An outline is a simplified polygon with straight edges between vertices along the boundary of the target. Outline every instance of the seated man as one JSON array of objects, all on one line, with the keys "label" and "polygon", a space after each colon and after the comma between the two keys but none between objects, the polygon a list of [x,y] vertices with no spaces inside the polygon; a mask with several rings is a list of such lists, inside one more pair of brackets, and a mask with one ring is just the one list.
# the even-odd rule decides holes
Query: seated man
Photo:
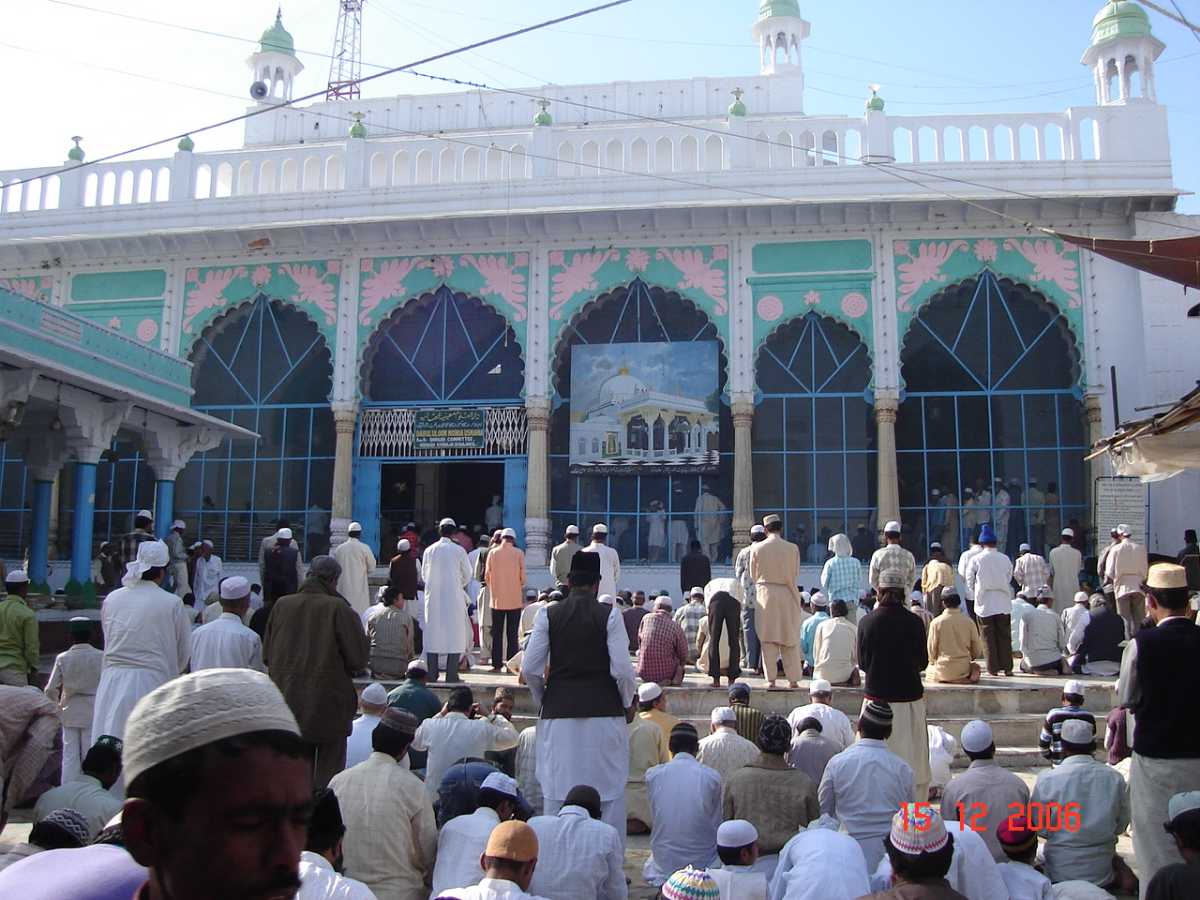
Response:
[{"label": "seated man", "polygon": [[847,604],[841,600],[835,600],[830,605],[830,618],[819,623],[813,634],[813,679],[825,680],[834,685],[858,686],[860,679],[857,663],[857,628],[849,621]]},{"label": "seated man", "polygon": [[643,619],[639,627],[639,644],[635,668],[637,676],[645,682],[669,685],[682,685],[685,665],[688,661],[688,644],[683,628],[672,619],[670,598],[661,597],[654,603],[654,611]]},{"label": "seated man", "polygon": [[807,716],[797,724],[788,754],[787,761],[789,766],[805,773],[815,785],[819,785],[828,763],[842,748],[834,741],[823,734],[823,726],[820,720],[813,716]]},{"label": "seated man", "polygon": [[908,900],[912,898],[936,898],[940,900],[967,900],[964,896],[951,888],[946,878],[954,859],[954,842],[958,832],[952,837],[938,812],[928,810],[929,821],[919,828],[912,811],[902,810],[895,813],[888,835],[883,839],[891,871],[891,888],[866,895],[862,900]]},{"label": "seated man", "polygon": [[1061,761],[1062,755],[1060,741],[1061,728],[1065,722],[1074,719],[1083,720],[1095,728],[1095,716],[1084,708],[1084,694],[1085,688],[1083,682],[1076,680],[1066,681],[1061,697],[1064,706],[1048,711],[1041,729],[1038,742],[1043,756],[1055,764]]},{"label": "seated man", "polygon": [[700,764],[696,757],[700,743],[695,728],[688,723],[680,723],[670,732],[669,747],[672,757],[670,762],[651,769],[645,774],[654,822],[650,840],[651,853],[642,871],[646,881],[655,886],[662,885],[672,873],[689,866],[706,869],[716,857],[716,833],[721,820],[721,779],[716,771]]},{"label": "seated man", "polygon": [[359,698],[360,715],[352,724],[351,734],[347,737],[346,760],[346,768],[350,768],[366,760],[372,752],[371,742],[374,729],[379,723],[384,712],[388,707],[388,695],[386,689],[379,683],[373,682],[364,688]]},{"label": "seated man", "polygon": [[754,868],[759,859],[758,833],[753,824],[745,820],[736,819],[723,822],[718,829],[717,838],[718,854],[722,864],[721,868],[714,868],[709,873],[719,889],[721,900],[767,900],[768,876]]},{"label": "seated man", "polygon": [[827,680],[817,678],[811,681],[809,688],[810,703],[793,709],[788,716],[789,723],[794,729],[806,718],[811,716],[821,722],[823,735],[835,742],[840,750],[849,747],[854,741],[854,734],[849,718],[832,704],[833,695],[832,686]]},{"label": "seated man", "polygon": [[51,812],[62,809],[75,810],[86,818],[91,838],[96,836],[121,809],[122,802],[108,790],[118,781],[121,770],[121,742],[108,736],[89,749],[82,764],[82,774],[73,780],[43,793],[34,807],[34,821],[42,820]]},{"label": "seated man", "polygon": [[679,724],[680,720],[666,712],[667,698],[662,688],[658,684],[650,682],[638,686],[638,719],[654,723],[660,730],[660,744],[662,751],[661,755],[664,762],[670,759],[669,737],[675,726]]},{"label": "seated man", "polygon": [[518,789],[514,780],[499,772],[493,772],[486,777],[478,792],[478,807],[473,813],[452,818],[442,828],[438,836],[438,847],[432,879],[432,895],[436,897],[443,891],[468,885],[475,880],[479,871],[479,859],[493,830],[499,823],[514,818],[520,807]]},{"label": "seated man", "polygon": [[1109,604],[1103,594],[1092,595],[1089,601],[1089,619],[1084,627],[1082,640],[1070,662],[1073,671],[1083,674],[1111,676],[1119,674],[1125,636],[1123,619]]},{"label": "seated man", "polygon": [[854,839],[831,828],[823,827],[812,827],[792,837],[780,853],[778,863],[770,885],[769,895],[772,900],[855,900],[871,892],[870,882],[862,849]]},{"label": "seated man", "polygon": [[1038,846],[1038,833],[1030,829],[1024,816],[1018,814],[1000,822],[994,835],[1006,859],[997,866],[1010,896],[1030,900],[1055,900],[1051,881],[1035,868]]},{"label": "seated man", "polygon": [[412,742],[413,749],[428,751],[424,789],[431,799],[436,793],[446,769],[455,762],[464,758],[482,759],[487,751],[507,750],[516,747],[520,737],[512,724],[502,715],[495,713],[483,717],[469,687],[459,686],[452,689],[444,706],[437,714],[421,723]]},{"label": "seated man", "polygon": [[939,683],[960,684],[977,683],[981,675],[980,666],[972,661],[984,656],[985,648],[976,623],[961,611],[961,599],[956,592],[950,591],[942,595],[944,611],[930,623],[927,644],[932,680]]},{"label": "seated man", "polygon": [[1008,860],[997,836],[997,827],[1007,821],[1012,813],[1010,806],[1016,805],[1025,810],[1029,799],[1029,789],[1018,775],[1001,767],[995,760],[995,744],[991,727],[983,720],[973,720],[963,727],[960,739],[961,747],[971,761],[968,769],[951,778],[943,793],[941,811],[944,819],[970,822],[972,829],[977,828],[995,861],[1000,864]]},{"label": "seated man", "polygon": [[[1117,890],[1132,893],[1138,892],[1137,878],[1116,852],[1117,839],[1130,824],[1130,804],[1126,782],[1119,772],[1093,757],[1096,746],[1094,725],[1082,719],[1069,719],[1061,725],[1062,763],[1038,775],[1031,796],[1031,805],[1041,804],[1044,810],[1057,806],[1064,816],[1069,803],[1079,816],[1078,828],[1042,829],[1046,873],[1053,882],[1081,880],[1103,887],[1115,884]],[[1050,816],[1045,816],[1042,825],[1062,825]]]},{"label": "seated man", "polygon": [[700,741],[699,762],[714,769],[721,775],[723,785],[728,782],[731,775],[737,770],[759,758],[759,747],[736,733],[736,715],[731,707],[715,707],[710,715],[710,735]]},{"label": "seated man", "polygon": [[624,900],[628,893],[624,872],[624,847],[620,836],[614,827],[601,820],[601,797],[594,787],[579,785],[570,790],[557,816],[534,816],[528,823],[539,840],[539,863],[529,887],[532,893],[550,898],[585,897],[600,900]]},{"label": "seated man", "polygon": [[539,848],[536,835],[527,824],[515,820],[498,824],[489,837],[479,864],[483,878],[475,885],[442,892],[440,897],[449,900],[494,900],[499,897],[508,900],[543,900],[528,892],[538,862]]},{"label": "seated man", "polygon": [[299,872],[302,885],[294,900],[327,900],[334,897],[340,900],[374,900],[375,894],[362,882],[340,875],[337,871],[343,855],[343,839],[346,831],[337,798],[331,789],[325,788],[317,792],[308,824],[305,848],[301,854]]},{"label": "seated man", "polygon": [[406,600],[396,585],[388,585],[383,590],[379,609],[371,609],[364,620],[370,646],[368,666],[374,678],[393,680],[402,678],[414,652],[415,620],[405,608]]},{"label": "seated man", "polygon": [[645,834],[650,832],[653,820],[646,783],[646,773],[655,766],[670,761],[669,750],[664,746],[662,729],[651,720],[638,716],[628,725],[629,743],[629,775],[625,792],[627,834]]},{"label": "seated man", "polygon": [[1177,900],[1200,896],[1200,792],[1192,791],[1173,795],[1168,802],[1168,822],[1163,826],[1172,837],[1184,862],[1166,865],[1155,873],[1147,888],[1146,900]]},{"label": "seated man", "polygon": [[1045,588],[1039,594],[1036,607],[1026,615],[1020,626],[1021,671],[1035,674],[1062,673],[1066,646],[1061,619],[1053,610],[1054,596]]}]

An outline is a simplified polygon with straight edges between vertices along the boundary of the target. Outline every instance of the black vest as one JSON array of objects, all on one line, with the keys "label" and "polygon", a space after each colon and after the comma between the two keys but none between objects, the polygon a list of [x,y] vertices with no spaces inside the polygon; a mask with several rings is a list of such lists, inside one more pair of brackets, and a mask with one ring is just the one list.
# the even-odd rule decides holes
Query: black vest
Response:
[{"label": "black vest", "polygon": [[572,589],[566,600],[547,607],[550,653],[550,663],[541,712],[541,718],[623,717],[625,712],[617,686],[610,673],[610,659],[607,643],[607,620],[614,607],[599,603],[589,590]]},{"label": "black vest", "polygon": [[1134,751],[1143,756],[1162,758],[1200,758],[1200,725],[1195,716],[1195,698],[1200,695],[1200,629],[1186,618],[1178,618],[1154,628],[1145,629],[1136,636],[1137,650],[1136,664],[1138,689],[1141,697],[1135,710]]}]

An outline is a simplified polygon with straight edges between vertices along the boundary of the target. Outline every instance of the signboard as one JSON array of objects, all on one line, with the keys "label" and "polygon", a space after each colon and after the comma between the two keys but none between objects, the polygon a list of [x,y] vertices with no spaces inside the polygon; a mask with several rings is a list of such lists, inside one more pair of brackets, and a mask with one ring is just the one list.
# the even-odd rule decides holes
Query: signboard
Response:
[{"label": "signboard", "polygon": [[414,409],[412,447],[413,451],[435,451],[473,449],[483,449],[485,442],[486,412],[483,408],[429,409]]},{"label": "signboard", "polygon": [[1148,499],[1147,486],[1137,477],[1104,476],[1095,480],[1094,524],[1097,547],[1105,545],[1111,530],[1120,524],[1128,525],[1133,533],[1134,541],[1146,544],[1148,531],[1147,512]]},{"label": "signboard", "polygon": [[719,461],[719,347],[716,341],[579,344],[572,348],[570,439],[570,468],[572,473],[622,475],[716,472]]}]

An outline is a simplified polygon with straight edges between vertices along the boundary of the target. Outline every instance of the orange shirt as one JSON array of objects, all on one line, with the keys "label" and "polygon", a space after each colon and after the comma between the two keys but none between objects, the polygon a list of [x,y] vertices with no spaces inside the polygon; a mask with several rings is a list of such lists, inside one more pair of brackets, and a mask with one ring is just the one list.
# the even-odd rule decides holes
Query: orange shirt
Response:
[{"label": "orange shirt", "polygon": [[507,540],[489,551],[486,561],[484,579],[489,591],[490,602],[493,609],[502,610],[517,610],[522,608],[525,582],[525,562],[524,553]]}]

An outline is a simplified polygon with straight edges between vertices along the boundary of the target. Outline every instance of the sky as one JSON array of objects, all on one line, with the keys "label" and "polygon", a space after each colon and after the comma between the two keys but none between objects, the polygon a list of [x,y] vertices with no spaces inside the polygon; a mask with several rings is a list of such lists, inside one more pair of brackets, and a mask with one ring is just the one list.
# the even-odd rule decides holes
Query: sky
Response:
[{"label": "sky", "polygon": [[[8,12],[0,46],[0,77],[5,85],[6,137],[0,144],[0,169],[59,164],[77,133],[91,159],[239,115],[248,107],[251,74],[244,61],[274,17],[276,0],[22,0],[20,15]],[[869,83],[879,83],[890,113],[909,115],[962,112],[1053,111],[1095,103],[1091,74],[1080,62],[1100,0],[1010,0],[1002,4],[968,0],[910,0],[903,4],[858,0],[819,3],[800,1],[813,33],[805,44],[806,112],[811,115],[861,115]],[[428,66],[430,73],[509,87],[758,73],[757,52],[750,33],[759,0],[635,0],[621,7]],[[363,75],[590,5],[592,0],[526,0],[505,4],[484,0],[365,0]],[[1159,101],[1168,107],[1176,184],[1184,192],[1200,192],[1200,115],[1194,87],[1200,80],[1200,39],[1175,22],[1151,11],[1155,34],[1168,45],[1156,70]],[[298,82],[299,94],[322,90],[327,78],[339,0],[283,0],[283,17],[306,67]],[[367,97],[442,91],[445,85],[398,72],[364,86]],[[194,135],[198,151],[241,147],[241,125]],[[1200,0],[1176,0],[1187,17],[1200,22]],[[174,150],[173,142],[137,155],[165,158]],[[1179,211],[1200,213],[1200,199],[1182,197]]]}]

